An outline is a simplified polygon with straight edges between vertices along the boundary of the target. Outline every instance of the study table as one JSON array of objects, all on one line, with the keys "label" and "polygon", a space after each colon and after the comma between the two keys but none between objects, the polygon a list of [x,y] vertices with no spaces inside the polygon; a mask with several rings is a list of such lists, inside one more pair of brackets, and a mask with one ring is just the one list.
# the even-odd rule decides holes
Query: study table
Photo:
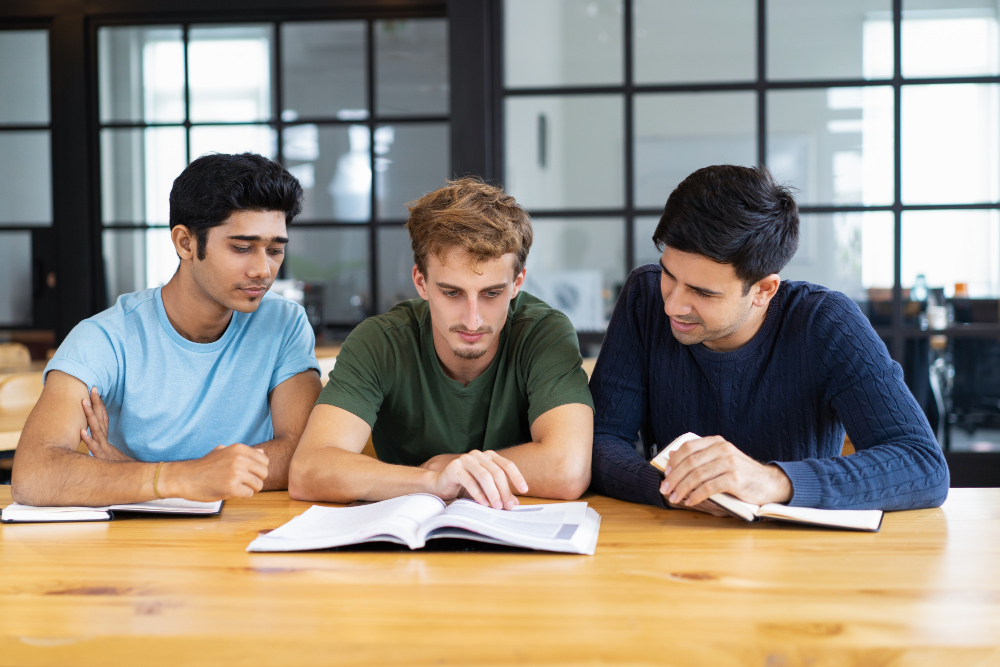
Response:
[{"label": "study table", "polygon": [[[1000,664],[1000,489],[954,489],[943,508],[886,515],[880,533],[835,532],[775,523],[757,525],[691,512],[650,508],[592,495],[584,497],[604,517],[595,557],[509,551],[449,552],[370,551],[263,554],[243,551],[259,531],[275,528],[310,506],[279,491],[227,502],[220,517],[199,518],[120,518],[107,523],[0,525],[0,665],[454,665],[700,664],[705,665],[979,665]],[[0,508],[10,503],[9,487],[0,487]]]}]

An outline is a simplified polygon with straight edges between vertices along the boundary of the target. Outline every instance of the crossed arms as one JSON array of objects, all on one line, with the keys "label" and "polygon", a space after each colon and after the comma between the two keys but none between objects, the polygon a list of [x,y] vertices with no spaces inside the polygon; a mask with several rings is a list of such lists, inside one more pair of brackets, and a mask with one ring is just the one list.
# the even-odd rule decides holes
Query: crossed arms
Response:
[{"label": "crossed arms", "polygon": [[[11,490],[14,501],[24,504],[47,506],[72,505],[93,506],[146,501],[155,498],[153,483],[158,463],[132,460],[106,440],[107,416],[99,397],[73,376],[53,370],[48,375],[45,387],[25,426],[15,454]],[[235,497],[248,497],[259,491],[287,487],[289,462],[309,416],[309,411],[320,390],[319,376],[309,369],[292,377],[275,387],[269,396],[274,438],[251,447],[243,444],[224,443],[200,459],[164,463],[156,483],[160,496],[210,501]],[[93,456],[76,451],[82,438]],[[91,437],[85,434],[90,425]]]},{"label": "crossed arms", "polygon": [[532,441],[496,452],[475,450],[461,455],[438,455],[418,467],[387,464],[361,454],[372,430],[363,419],[339,407],[319,403],[314,409],[289,467],[289,493],[295,499],[346,502],[357,500],[377,501],[410,493],[425,492],[448,500],[464,495],[497,509],[510,508],[518,504],[514,493],[557,499],[577,499],[590,484],[593,414],[590,406],[574,403],[553,408],[536,418],[530,428]]}]

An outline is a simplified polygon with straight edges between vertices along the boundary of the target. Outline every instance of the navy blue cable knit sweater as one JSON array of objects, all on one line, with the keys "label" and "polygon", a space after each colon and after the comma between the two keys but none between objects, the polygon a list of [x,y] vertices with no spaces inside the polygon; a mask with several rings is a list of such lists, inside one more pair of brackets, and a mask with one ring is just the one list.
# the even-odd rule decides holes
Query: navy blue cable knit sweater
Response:
[{"label": "navy blue cable knit sweater", "polygon": [[[721,435],[755,460],[779,465],[792,481],[793,496],[789,504],[819,508],[903,510],[938,506],[946,499],[949,483],[947,466],[925,416],[904,383],[902,372],[855,303],[843,294],[806,282],[783,282],[769,306],[764,323],[751,341],[735,351],[716,353],[700,344],[685,347],[673,337],[660,290],[660,267],[650,264],[633,271],[619,296],[590,385],[596,410],[591,487],[595,492],[634,502],[666,506],[658,490],[661,476],[647,459],[688,430],[703,436]],[[840,457],[846,429],[858,453]],[[645,459],[632,445],[641,431]]]}]

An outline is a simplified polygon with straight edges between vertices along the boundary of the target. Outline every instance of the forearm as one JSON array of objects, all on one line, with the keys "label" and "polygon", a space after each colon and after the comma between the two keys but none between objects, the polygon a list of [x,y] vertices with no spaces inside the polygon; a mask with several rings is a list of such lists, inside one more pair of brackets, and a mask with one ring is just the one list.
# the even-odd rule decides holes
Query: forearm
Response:
[{"label": "forearm", "polygon": [[635,451],[634,445],[625,439],[608,434],[598,434],[594,440],[591,483],[591,488],[598,493],[630,502],[666,507],[666,503],[659,491],[660,473]]},{"label": "forearm", "polygon": [[268,474],[261,491],[283,490],[288,488],[289,474],[289,467],[298,442],[298,436],[286,436],[266,441],[253,447],[262,451],[268,456]]},{"label": "forearm", "polygon": [[158,463],[106,461],[59,446],[33,447],[30,453],[22,457],[20,448],[15,456],[11,490],[13,499],[19,503],[38,506],[103,506],[122,503],[142,502],[154,499],[153,480]]},{"label": "forearm", "polygon": [[590,483],[590,447],[568,447],[553,443],[530,442],[501,450],[497,452],[515,464],[527,483],[529,496],[552,499],[575,500],[586,491]]},{"label": "forearm", "polygon": [[413,493],[432,493],[432,481],[436,474],[426,469],[384,463],[366,455],[330,446],[307,452],[299,450],[292,460],[289,471],[289,492],[294,499],[346,503],[357,500],[378,501]]},{"label": "forearm", "polygon": [[793,495],[789,504],[828,509],[865,509],[906,510],[940,506],[947,497],[949,478],[947,466],[936,443],[918,440],[907,442],[890,442],[859,451],[850,456],[775,463],[788,475],[793,487]]}]

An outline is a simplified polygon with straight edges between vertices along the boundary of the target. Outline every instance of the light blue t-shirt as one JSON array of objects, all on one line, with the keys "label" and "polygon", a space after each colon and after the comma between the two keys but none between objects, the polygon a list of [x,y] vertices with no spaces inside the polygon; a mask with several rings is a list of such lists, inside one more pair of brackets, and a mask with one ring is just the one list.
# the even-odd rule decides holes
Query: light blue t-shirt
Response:
[{"label": "light blue t-shirt", "polygon": [[120,296],[114,306],[77,324],[60,346],[44,371],[59,370],[77,378],[89,387],[97,387],[109,416],[109,442],[140,461],[167,461],[200,458],[219,445],[238,443],[254,445],[274,438],[268,396],[276,386],[300,372],[319,368],[314,351],[315,339],[302,306],[267,292],[255,313],[235,312],[221,339],[204,345],[183,338],[170,324],[163,305],[160,287]]}]

